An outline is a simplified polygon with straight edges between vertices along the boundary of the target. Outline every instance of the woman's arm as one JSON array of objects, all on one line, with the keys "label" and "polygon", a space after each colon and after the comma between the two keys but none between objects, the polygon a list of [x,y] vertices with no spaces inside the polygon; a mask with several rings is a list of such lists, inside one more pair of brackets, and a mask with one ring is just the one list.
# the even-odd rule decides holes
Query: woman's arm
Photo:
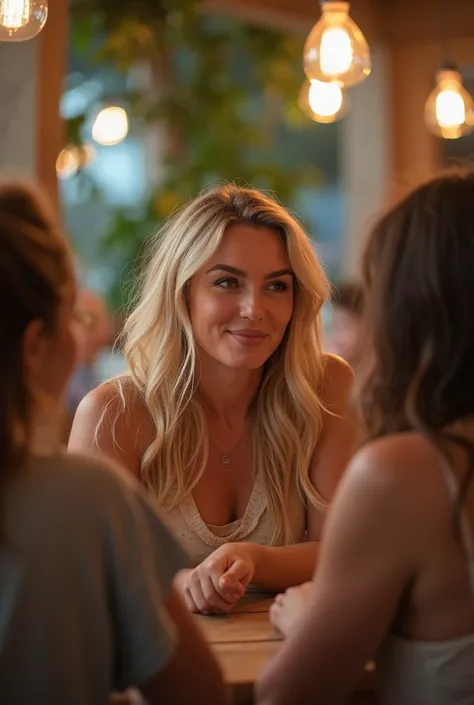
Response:
[{"label": "woman's arm", "polygon": [[[332,355],[328,355],[325,376],[321,391],[321,398],[324,406],[330,413],[324,412],[323,428],[310,470],[310,480],[321,496],[330,503],[342,476],[355,450],[358,423],[351,402],[354,383],[354,376],[350,366],[341,359]],[[313,505],[307,508],[307,520],[308,542],[284,547],[254,546],[255,573],[251,583],[265,590],[279,592],[312,579],[317,558],[322,527],[325,517]]]},{"label": "woman's arm", "polygon": [[387,632],[396,612],[401,595],[417,571],[414,529],[419,518],[416,504],[411,497],[408,482],[400,481],[397,471],[386,457],[372,458],[369,448],[355,457],[343,481],[328,519],[311,596],[306,607],[296,621],[283,648],[265,670],[257,687],[257,705],[308,705],[317,701],[329,705],[339,705],[345,702],[355,688],[366,664]]},{"label": "woman's arm", "polygon": [[69,439],[68,450],[72,452],[84,453],[99,452],[116,460],[138,478],[140,474],[140,459],[153,437],[152,425],[135,393],[130,393],[126,385],[123,390],[126,402],[125,408],[119,393],[116,382],[112,380],[101,385],[88,394],[80,403],[76,412]]}]

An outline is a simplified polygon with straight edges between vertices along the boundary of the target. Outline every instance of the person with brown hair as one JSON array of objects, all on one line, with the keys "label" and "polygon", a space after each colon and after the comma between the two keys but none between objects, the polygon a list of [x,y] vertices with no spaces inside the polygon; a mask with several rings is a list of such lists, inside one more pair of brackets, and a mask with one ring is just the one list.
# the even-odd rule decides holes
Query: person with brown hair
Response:
[{"label": "person with brown hair", "polygon": [[353,281],[341,282],[337,287],[331,301],[331,317],[328,350],[341,357],[349,363],[353,370],[357,370],[360,364],[362,336],[363,290],[360,283]]},{"label": "person with brown hair", "polygon": [[0,374],[0,698],[2,705],[28,705],[35,703],[54,705],[105,705],[111,691],[137,686],[152,705],[226,704],[227,699],[219,668],[172,586],[173,577],[187,562],[180,548],[158,518],[145,492],[125,473],[110,463],[61,451],[60,405],[75,359],[74,317],[76,293],[70,250],[42,196],[30,186],[8,183],[0,186]]},{"label": "person with brown hair", "polygon": [[367,351],[360,400],[368,436],[346,471],[329,516],[314,582],[277,597],[271,612],[273,623],[288,637],[285,645],[262,676],[257,691],[257,705],[304,705],[319,702],[329,705],[346,702],[361,676],[365,663],[375,655],[379,705],[472,705],[474,701],[474,320],[474,171],[446,173],[413,191],[386,214],[374,228],[362,261],[366,299]]}]

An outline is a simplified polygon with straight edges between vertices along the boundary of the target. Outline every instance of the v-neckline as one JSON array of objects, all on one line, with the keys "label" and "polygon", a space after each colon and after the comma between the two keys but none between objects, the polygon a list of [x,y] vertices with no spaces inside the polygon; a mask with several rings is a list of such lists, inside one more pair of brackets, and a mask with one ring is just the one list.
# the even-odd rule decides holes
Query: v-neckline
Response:
[{"label": "v-neckline", "polygon": [[191,493],[181,506],[181,512],[184,519],[188,526],[208,545],[217,547],[226,543],[237,541],[253,532],[266,508],[267,504],[264,494],[257,479],[254,484],[246,509],[242,517],[224,525],[213,527],[219,529],[224,529],[236,524],[236,528],[227,535],[222,537],[213,533],[210,528],[204,521]]}]

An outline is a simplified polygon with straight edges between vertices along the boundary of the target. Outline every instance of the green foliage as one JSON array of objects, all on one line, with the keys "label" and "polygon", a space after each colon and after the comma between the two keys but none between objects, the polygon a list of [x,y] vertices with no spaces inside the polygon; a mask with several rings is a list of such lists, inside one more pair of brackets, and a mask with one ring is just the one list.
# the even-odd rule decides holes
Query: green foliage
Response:
[{"label": "green foliage", "polygon": [[184,200],[198,193],[203,187],[224,181],[239,181],[275,192],[286,205],[293,206],[300,187],[320,184],[323,176],[310,162],[287,159],[281,144],[282,129],[296,131],[312,125],[297,107],[298,94],[303,79],[301,66],[302,38],[268,29],[244,25],[232,19],[208,15],[200,11],[196,0],[71,0],[74,46],[81,55],[91,55],[93,63],[110,65],[125,73],[139,62],[145,62],[150,68],[151,83],[148,89],[125,96],[134,127],[159,130],[164,139],[163,176],[158,184],[153,184],[148,202],[134,213],[117,212],[104,242],[105,247],[119,249],[125,262],[138,255],[144,238]]}]

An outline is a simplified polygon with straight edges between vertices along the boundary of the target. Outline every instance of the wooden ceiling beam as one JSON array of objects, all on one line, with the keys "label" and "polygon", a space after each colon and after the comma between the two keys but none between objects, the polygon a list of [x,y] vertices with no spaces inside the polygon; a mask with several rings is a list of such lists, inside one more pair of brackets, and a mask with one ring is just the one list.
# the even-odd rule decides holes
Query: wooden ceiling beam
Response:
[{"label": "wooden ceiling beam", "polygon": [[[363,31],[369,41],[384,40],[394,44],[431,43],[440,41],[441,28],[443,24],[447,39],[471,39],[474,47],[474,1],[468,0],[353,0],[352,15]],[[320,11],[318,0],[203,0],[204,7],[214,11],[238,16],[250,21],[305,32],[317,21]],[[440,16],[441,2],[444,2],[444,14],[447,21],[441,22]]]}]

